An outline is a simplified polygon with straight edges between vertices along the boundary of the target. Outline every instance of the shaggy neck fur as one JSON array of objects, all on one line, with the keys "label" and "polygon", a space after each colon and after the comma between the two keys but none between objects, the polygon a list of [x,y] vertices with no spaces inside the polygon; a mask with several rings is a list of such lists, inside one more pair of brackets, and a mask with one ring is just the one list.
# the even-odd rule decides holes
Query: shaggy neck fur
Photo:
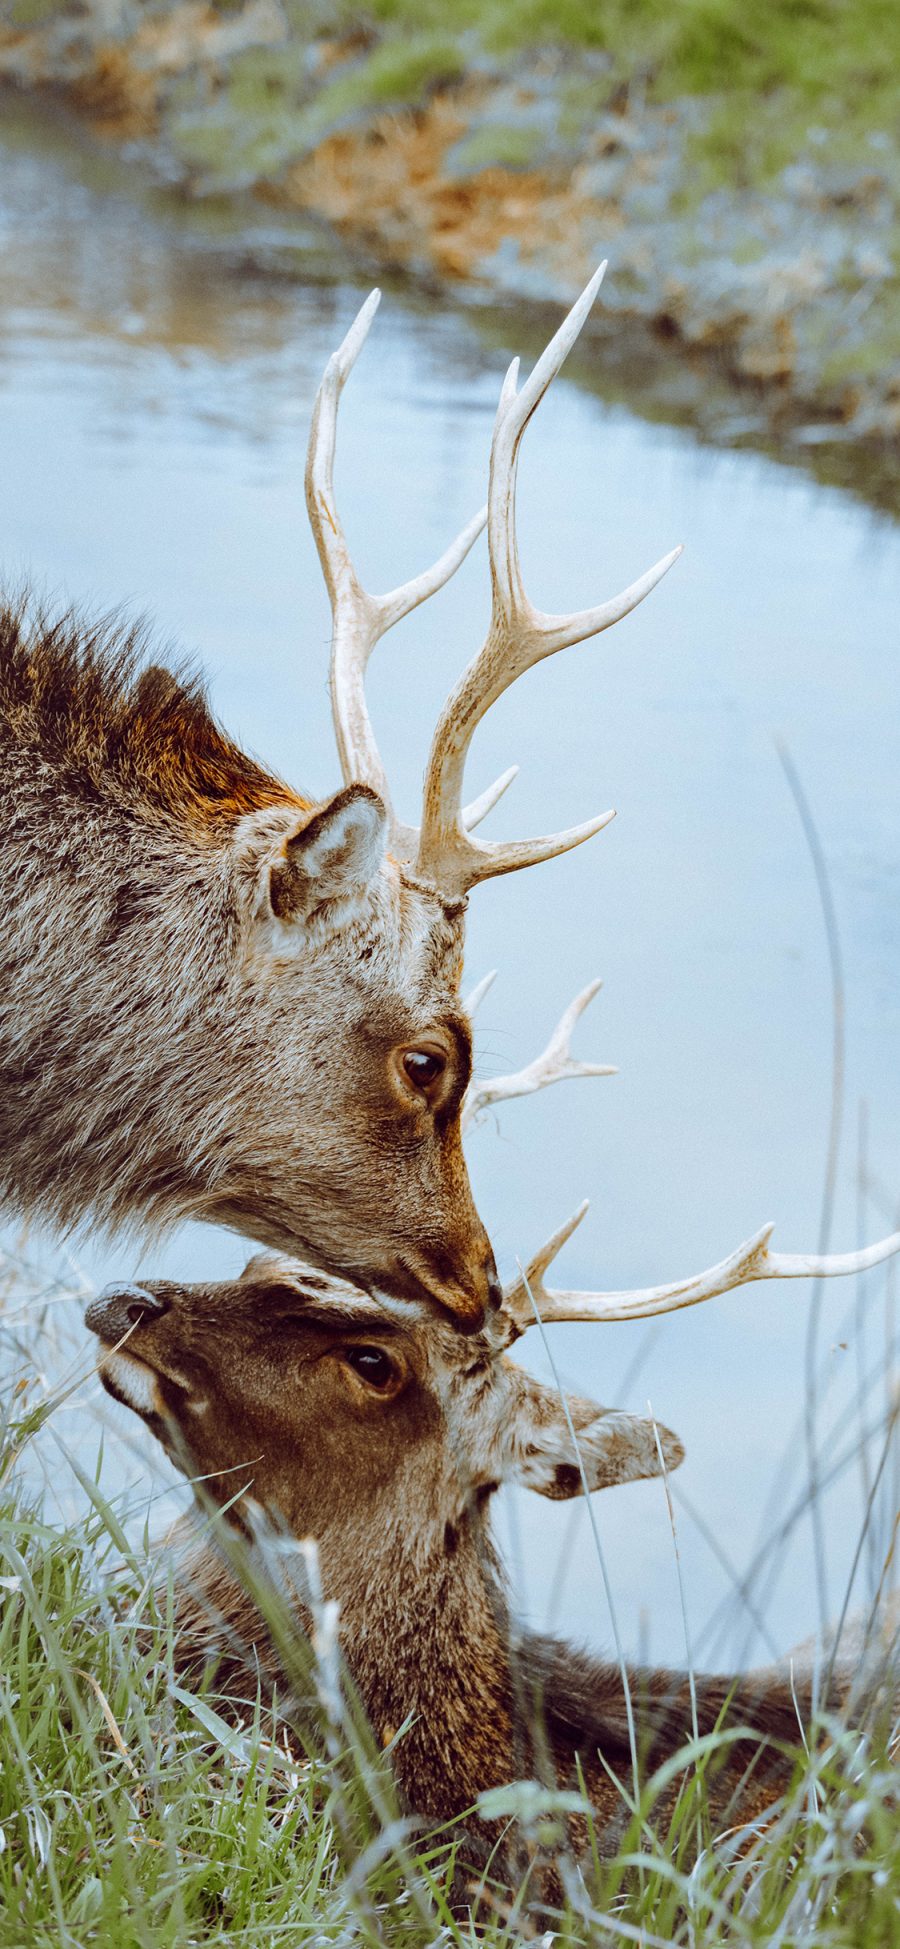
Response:
[{"label": "shaggy neck fur", "polygon": [[6,760],[19,752],[32,779],[56,799],[62,794],[68,816],[87,816],[101,804],[146,820],[158,819],[196,841],[230,829],[245,814],[274,804],[310,805],[240,750],[214,721],[201,682],[164,666],[144,664],[145,640],[141,630],[108,624],[92,628],[70,615],[53,622],[29,619],[23,609],[0,608],[0,732]]},{"label": "shaggy neck fur", "polygon": [[[342,1523],[339,1535],[318,1540],[324,1593],[339,1604],[341,1648],[378,1743],[385,1746],[411,1720],[392,1752],[393,1768],[405,1805],[434,1822],[453,1818],[471,1807],[479,1792],[530,1770],[516,1730],[515,1680],[510,1667],[506,1601],[499,1566],[477,1517],[460,1524],[450,1555],[443,1539],[427,1527],[410,1543],[399,1524],[374,1540],[367,1521]],[[207,1654],[211,1643],[223,1650],[228,1671],[261,1661],[270,1679],[278,1677],[278,1664],[253,1601],[215,1548],[200,1543],[191,1519],[179,1534],[177,1589],[180,1655],[189,1663]],[[300,1621],[309,1632],[313,1619],[301,1604]]]},{"label": "shaggy neck fur", "polygon": [[[405,1804],[430,1824],[451,1819],[472,1807],[481,1792],[516,1779],[537,1777],[549,1786],[588,1791],[604,1852],[619,1845],[629,1817],[613,1775],[631,1789],[630,1748],[620,1669],[553,1637],[511,1633],[504,1590],[486,1524],[475,1514],[459,1525],[451,1552],[425,1522],[414,1542],[405,1542],[399,1528],[374,1541],[369,1527],[343,1524],[339,1538],[319,1544],[325,1593],[338,1599],[343,1652],[378,1740],[387,1744],[405,1721],[413,1721],[391,1752],[394,1770]],[[780,1751],[799,1745],[798,1709],[805,1720],[811,1711],[810,1682],[769,1671],[738,1678],[701,1674],[696,1679],[699,1732],[712,1733],[723,1721],[753,1729],[753,1736],[732,1746],[708,1779],[710,1810],[718,1821],[749,1820],[763,1812],[790,1780],[793,1762]],[[260,1654],[260,1620],[252,1602],[213,1550],[185,1542],[178,1582],[181,1655],[191,1661],[215,1643],[252,1667]],[[690,1688],[684,1672],[632,1668],[629,1672],[643,1779],[691,1739]],[[496,1824],[476,1821],[467,1827],[479,1860],[499,1841]],[[579,1853],[589,1842],[585,1819],[577,1813],[567,1820],[568,1842]],[[655,1819],[670,1818],[682,1783],[678,1775],[657,1803]]]},{"label": "shaggy neck fur", "polygon": [[82,630],[70,620],[28,630],[20,614],[0,613],[0,772],[3,782],[3,845],[8,888],[0,964],[0,1182],[9,1202],[68,1226],[93,1211],[102,1223],[165,1219],[202,1207],[216,1178],[216,1152],[231,1136],[217,1107],[207,1052],[225,1006],[240,924],[224,848],[235,823],[249,808],[292,801],[287,789],[247,759],[216,727],[199,688],[158,667],[139,671],[137,637]]}]

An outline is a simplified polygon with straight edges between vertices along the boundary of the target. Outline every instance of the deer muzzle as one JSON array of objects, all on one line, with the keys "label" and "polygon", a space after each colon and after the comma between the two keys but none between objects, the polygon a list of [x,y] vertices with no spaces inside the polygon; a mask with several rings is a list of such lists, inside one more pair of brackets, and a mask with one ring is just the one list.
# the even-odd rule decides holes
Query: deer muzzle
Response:
[{"label": "deer muzzle", "polygon": [[167,1309],[167,1301],[137,1284],[110,1284],[88,1306],[85,1313],[85,1326],[107,1343],[113,1345],[127,1338],[132,1329],[144,1322],[161,1316]]},{"label": "deer muzzle", "polygon": [[397,1263],[384,1287],[397,1297],[419,1300],[426,1295],[451,1317],[455,1326],[465,1335],[483,1330],[487,1315],[495,1313],[502,1302],[502,1292],[492,1251],[487,1244],[483,1262],[462,1276],[458,1267],[446,1254],[426,1249],[407,1254]]}]

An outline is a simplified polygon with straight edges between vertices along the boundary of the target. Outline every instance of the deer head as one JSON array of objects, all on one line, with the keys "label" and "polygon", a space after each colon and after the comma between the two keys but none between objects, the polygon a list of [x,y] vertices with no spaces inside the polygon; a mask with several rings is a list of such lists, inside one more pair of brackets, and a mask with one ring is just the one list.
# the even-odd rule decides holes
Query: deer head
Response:
[{"label": "deer head", "polygon": [[[374,1466],[374,1453],[393,1455],[388,1472],[418,1450],[421,1430],[443,1444],[465,1498],[514,1479],[555,1498],[659,1472],[660,1456],[652,1424],[575,1399],[569,1406],[506,1359],[506,1350],[535,1323],[643,1318],[693,1305],[755,1280],[858,1275],[900,1251],[900,1232],[850,1254],[790,1255],[769,1252],[770,1223],[710,1270],[673,1282],[624,1292],[548,1289],[545,1275],[589,1208],[585,1201],[508,1284],[481,1332],[464,1341],[397,1295],[367,1291],[283,1257],[258,1256],[237,1282],[186,1287],[169,1282],[109,1291],[88,1308],[87,1325],[108,1344],[100,1365],[104,1383],[164,1432],[167,1419],[192,1432],[187,1445],[207,1473],[233,1467],[236,1447],[260,1452],[257,1499],[276,1504],[292,1526],[302,1520],[292,1462],[300,1394],[278,1383],[283,1346],[297,1336],[301,1363],[322,1426],[316,1453],[326,1458],[322,1486],[345,1516],[350,1453],[337,1429],[347,1416],[367,1431],[361,1452],[359,1484],[348,1505],[360,1508],[372,1484],[384,1478],[385,1461]],[[613,1067],[572,1056],[573,1031],[602,984],[595,979],[568,1006],[541,1054],[514,1074],[469,1084],[459,1111],[463,1130],[490,1106],[564,1081],[615,1074]],[[676,1466],[681,1446],[663,1430],[663,1454]],[[493,976],[468,997],[472,1017]],[[287,1456],[287,1475],[272,1476],[273,1455]],[[433,1483],[447,1472],[430,1455],[428,1466]],[[398,1443],[384,1430],[400,1429]]]},{"label": "deer head", "polygon": [[[462,1340],[411,1302],[359,1289],[281,1257],[259,1255],[235,1283],[184,1286],[168,1282],[106,1290],[87,1310],[86,1325],[105,1342],[99,1368],[106,1389],[142,1415],[165,1442],[178,1430],[174,1452],[210,1477],[246,1464],[255,1499],[277,1508],[294,1532],[339,1535],[370,1519],[386,1491],[383,1517],[407,1492],[411,1526],[418,1534],[425,1518],[453,1527],[503,1482],[516,1481],[554,1499],[659,1473],[683,1459],[678,1439],[650,1422],[576,1398],[567,1402],[509,1360],[506,1350],[528,1329],[543,1321],[643,1318],[696,1304],[756,1279],[857,1275],[900,1251],[900,1232],[855,1253],[826,1256],[769,1253],[770,1224],[724,1261],[695,1277],[629,1292],[555,1291],[545,1285],[547,1270],[587,1211],[586,1202],[520,1270],[480,1333]],[[573,1075],[607,1074],[605,1067],[574,1061],[567,1046],[572,1022],[587,1002],[583,994],[566,1013],[542,1058],[489,1088],[492,1097],[525,1093]],[[464,1115],[479,1108],[478,1091],[471,1090]]]},{"label": "deer head", "polygon": [[[86,1324],[104,1343],[99,1365],[105,1389],[141,1415],[180,1462],[200,1473],[227,1501],[244,1471],[255,1500],[278,1512],[294,1533],[316,1535],[332,1562],[348,1557],[337,1583],[359,1570],[358,1536],[393,1538],[403,1522],[418,1548],[427,1529],[452,1553],[459,1528],[503,1482],[515,1481],[557,1500],[591,1489],[655,1475],[661,1467],[654,1423],[574,1397],[566,1402],[511,1361],[502,1349],[513,1328],[500,1314],[478,1335],[462,1337],[414,1303],[371,1294],[283,1258],[261,1253],[235,1282],[187,1285],[164,1282],[109,1288],[87,1307]],[[661,1428],[662,1451],[669,1467],[678,1466],[683,1452],[677,1438]]]},{"label": "deer head", "polygon": [[[501,1483],[516,1481],[555,1499],[657,1473],[662,1463],[652,1423],[575,1398],[566,1404],[504,1356],[490,1327],[466,1338],[418,1303],[378,1298],[285,1260],[263,1255],[230,1284],[111,1287],[87,1308],[86,1323],[101,1339],[99,1370],[106,1391],[140,1415],[174,1461],[222,1507],[228,1528],[255,1540],[260,1508],[283,1535],[316,1539],[324,1597],[339,1605],[341,1644],[378,1736],[387,1743],[412,1712],[417,1722],[395,1755],[398,1777],[410,1803],[434,1818],[462,1812],[482,1788],[512,1777],[512,1721],[502,1579],[490,1540],[489,1505]],[[239,1667],[256,1656],[272,1679],[280,1669],[254,1605],[215,1550],[201,1544],[175,1572],[181,1651],[188,1663],[215,1647]],[[673,1468],[683,1457],[677,1437],[660,1428],[661,1452]],[[313,1622],[302,1587],[291,1593],[307,1631]]]},{"label": "deer head", "polygon": [[[481,1332],[463,1346],[436,1321],[430,1335],[415,1303],[327,1276],[284,1257],[253,1259],[238,1283],[194,1287],[165,1284],[111,1291],[88,1308],[87,1325],[111,1345],[127,1339],[128,1352],[106,1353],[101,1368],[106,1385],[161,1425],[173,1408],[165,1381],[189,1390],[191,1417],[203,1418],[203,1440],[223,1444],[218,1461],[204,1448],[203,1469],[232,1466],[220,1457],[248,1434],[259,1398],[261,1436],[276,1429],[280,1337],[302,1330],[318,1355],[317,1332],[337,1337],[323,1372],[329,1374],[337,1422],[348,1399],[380,1404],[419,1401],[418,1415],[427,1390],[446,1412],[467,1491],[517,1478],[553,1497],[658,1472],[659,1452],[647,1421],[618,1418],[588,1402],[574,1402],[566,1416],[556,1397],[509,1363],[504,1351],[535,1323],[642,1318],[694,1305],[754,1280],[858,1275],[900,1251],[900,1232],[850,1254],[789,1255],[770,1252],[771,1223],[710,1270],[674,1282],[628,1291],[553,1290],[545,1284],[549,1267],[588,1211],[586,1200],[507,1285]],[[595,979],[566,1008],[545,1049],[519,1071],[484,1082],[471,1081],[458,1108],[463,1131],[491,1106],[568,1080],[615,1075],[613,1066],[575,1057],[570,1049],[574,1030],[602,984]],[[157,1349],[173,1342],[179,1350],[171,1374],[160,1366],[158,1382],[127,1386],[136,1355],[151,1331]],[[261,1500],[275,1500],[288,1521],[298,1516],[292,1500],[282,1503],[267,1475]],[[490,975],[467,999],[471,1019],[494,977]],[[292,1390],[285,1401],[289,1428],[298,1406]],[[340,1474],[329,1465],[325,1477],[335,1493]],[[395,1341],[393,1354],[375,1342],[381,1334]],[[207,1375],[208,1391],[201,1397],[194,1375]],[[264,1379],[248,1388],[243,1367]]]}]

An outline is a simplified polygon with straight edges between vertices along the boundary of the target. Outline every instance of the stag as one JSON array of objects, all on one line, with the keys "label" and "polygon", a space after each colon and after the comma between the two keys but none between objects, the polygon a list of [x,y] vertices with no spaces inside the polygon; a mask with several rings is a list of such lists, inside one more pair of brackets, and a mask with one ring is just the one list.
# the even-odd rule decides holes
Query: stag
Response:
[{"label": "stag", "polygon": [[[812,1706],[811,1683],[785,1670],[694,1677],[664,1669],[624,1670],[549,1637],[511,1630],[502,1573],[490,1534],[490,1501],[501,1483],[514,1481],[559,1500],[675,1469],[684,1455],[676,1435],[651,1421],[556,1393],[511,1361],[507,1350],[531,1324],[517,1283],[479,1335],[463,1338],[412,1302],[369,1295],[275,1256],[260,1255],[229,1285],[112,1287],[87,1308],[86,1323],[101,1340],[99,1366],[104,1388],[139,1415],[178,1464],[227,1512],[227,1521],[260,1536],[250,1510],[261,1505],[279,1538],[316,1539],[323,1593],[339,1607],[341,1648],[378,1742],[389,1747],[398,1789],[407,1807],[431,1824],[455,1819],[509,1781],[536,1774],[552,1789],[586,1788],[605,1847],[615,1847],[629,1816],[620,1785],[638,1751],[649,1769],[673,1758],[691,1738],[729,1724],[733,1737],[710,1783],[710,1809],[717,1822],[749,1821],[768,1809],[787,1786]],[[175,1585],[180,1657],[189,1665],[218,1656],[232,1679],[248,1668],[285,1687],[287,1673],[247,1590],[205,1526],[190,1518],[176,1545]],[[554,1317],[605,1317],[592,1296],[569,1295]],[[308,1587],[297,1595],[299,1620],[308,1633],[315,1618]],[[677,1767],[655,1811],[670,1815],[680,1782]],[[586,1843],[585,1817],[576,1813],[569,1831],[574,1847]],[[475,1845],[497,1842],[490,1819],[474,1829]]]},{"label": "stag", "polygon": [[[514,773],[463,808],[461,778],[474,729],[495,698],[536,662],[619,621],[657,584],[674,554],[602,606],[568,617],[541,615],[524,594],[516,547],[515,472],[523,431],[581,328],[600,282],[600,270],[519,391],[515,363],[505,379],[493,432],[488,503],[431,568],[382,597],[365,591],[353,567],[335,503],[333,471],[339,398],[373,320],[379,294],[371,295],[327,368],[315,403],[306,472],[307,506],[332,605],[331,701],[343,786],[322,803],[296,791],[241,752],[213,720],[200,687],[171,670],[142,663],[139,633],[43,619],[9,606],[0,613],[0,744],[6,901],[0,957],[0,1197],[7,1208],[69,1227],[89,1217],[106,1228],[210,1220],[367,1287],[438,1302],[471,1330],[500,1295],[491,1250],[473,1203],[460,1143],[460,1108],[471,1072],[471,1030],[458,993],[467,891],[480,880],[546,860],[600,831],[611,812],[555,836],[485,846],[471,836]],[[494,603],[487,638],[440,714],[426,770],[421,831],[396,818],[365,703],[364,671],[376,641],[451,578],[486,522]]]}]

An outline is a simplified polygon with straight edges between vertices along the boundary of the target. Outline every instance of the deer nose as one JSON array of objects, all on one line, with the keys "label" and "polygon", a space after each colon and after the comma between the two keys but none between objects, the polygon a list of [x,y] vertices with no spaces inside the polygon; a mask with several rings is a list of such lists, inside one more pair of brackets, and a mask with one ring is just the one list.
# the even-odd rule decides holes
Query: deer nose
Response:
[{"label": "deer nose", "polygon": [[87,1328],[108,1342],[120,1341],[135,1326],[164,1314],[167,1309],[167,1301],[138,1284],[121,1285],[115,1283],[108,1286],[90,1302],[84,1315]]}]

